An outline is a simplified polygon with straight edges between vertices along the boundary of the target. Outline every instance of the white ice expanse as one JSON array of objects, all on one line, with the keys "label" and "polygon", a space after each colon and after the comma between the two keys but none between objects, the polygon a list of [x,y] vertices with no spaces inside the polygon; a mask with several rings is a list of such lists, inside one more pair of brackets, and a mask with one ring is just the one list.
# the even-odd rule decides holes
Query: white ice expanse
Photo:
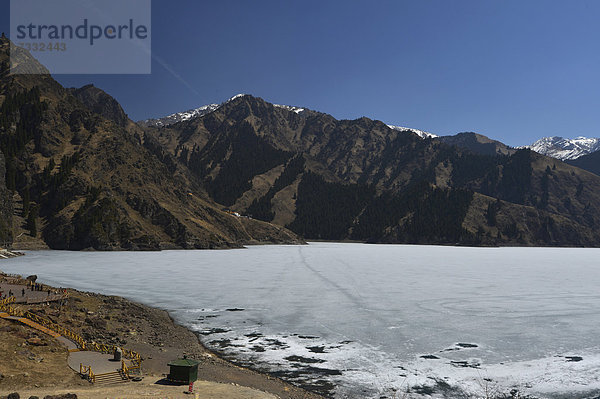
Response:
[{"label": "white ice expanse", "polygon": [[[307,246],[259,246],[241,250],[211,251],[119,252],[112,253],[47,251],[28,252],[26,256],[0,262],[2,271],[26,275],[35,274],[49,284],[118,295],[168,310],[175,319],[206,335],[201,336],[209,346],[270,371],[295,370],[299,373],[286,375],[293,380],[318,384],[324,380],[338,383],[337,398],[379,397],[396,389],[425,385],[445,387],[442,382],[479,396],[486,385],[507,393],[512,388],[547,398],[557,393],[580,397],[600,388],[600,274],[599,249],[511,248],[481,248],[315,243]],[[447,390],[446,396],[460,395]],[[421,358],[425,354],[436,358]]]}]

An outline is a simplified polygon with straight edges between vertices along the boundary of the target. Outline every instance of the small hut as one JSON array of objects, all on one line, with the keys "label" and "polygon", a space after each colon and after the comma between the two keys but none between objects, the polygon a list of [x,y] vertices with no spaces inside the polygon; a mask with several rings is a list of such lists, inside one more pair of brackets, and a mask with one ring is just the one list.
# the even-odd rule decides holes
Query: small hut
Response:
[{"label": "small hut", "polygon": [[167,377],[168,381],[184,384],[189,384],[197,380],[199,362],[195,360],[185,358],[180,359],[167,363],[170,368],[170,372]]}]

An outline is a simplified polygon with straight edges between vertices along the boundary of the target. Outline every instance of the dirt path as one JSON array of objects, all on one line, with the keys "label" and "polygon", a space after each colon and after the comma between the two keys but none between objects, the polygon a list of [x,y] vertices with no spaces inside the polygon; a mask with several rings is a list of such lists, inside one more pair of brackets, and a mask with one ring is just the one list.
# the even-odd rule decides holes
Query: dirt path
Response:
[{"label": "dirt path", "polygon": [[9,283],[0,281],[0,293],[3,298],[8,297],[11,293],[15,298],[15,303],[27,303],[31,304],[49,302],[59,300],[63,297],[58,292],[58,290],[53,290],[46,286],[38,285],[41,290],[33,291],[30,286]]},{"label": "dirt path", "polygon": [[[102,395],[109,387],[93,387],[67,366],[67,349],[55,339],[26,327],[0,318],[0,376],[0,395],[18,391],[22,397],[38,396],[43,397],[54,392],[75,393],[81,398],[190,398],[190,395],[183,395],[183,388],[153,384],[168,373],[167,363],[183,356],[200,361],[198,377],[201,381],[198,386],[203,388],[198,397],[242,399],[248,398],[319,399],[323,397],[286,383],[276,378],[234,365],[218,357],[203,347],[193,332],[173,322],[167,312],[129,301],[123,298],[83,292],[68,289],[69,299],[61,303],[17,305],[72,330],[88,341],[124,347],[142,354],[145,382],[121,384],[110,388],[113,393]],[[31,346],[26,340],[40,336],[45,346]]]}]

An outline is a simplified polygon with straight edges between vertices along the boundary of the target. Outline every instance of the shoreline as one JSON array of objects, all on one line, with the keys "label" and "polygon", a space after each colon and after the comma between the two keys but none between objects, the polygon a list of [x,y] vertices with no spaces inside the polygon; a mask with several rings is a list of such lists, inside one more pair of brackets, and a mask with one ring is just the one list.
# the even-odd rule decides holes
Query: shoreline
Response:
[{"label": "shoreline", "polygon": [[25,254],[19,250],[0,249],[0,260],[3,259],[8,259],[17,257],[22,256],[26,255]]},{"label": "shoreline", "polygon": [[122,252],[126,253],[145,252],[186,251],[225,251],[245,249],[249,247],[272,246],[308,246],[312,244],[360,244],[368,246],[392,246],[441,247],[485,249],[594,249],[600,249],[600,246],[553,245],[531,245],[515,243],[504,245],[472,245],[456,243],[418,243],[396,242],[378,242],[351,240],[335,240],[313,239],[307,239],[293,242],[256,241],[243,243],[238,246],[226,246],[210,248],[185,248],[174,246],[173,247],[167,246],[150,249],[138,249],[116,248],[101,249],[87,248],[79,250],[65,249],[54,249],[47,247],[41,248],[37,247],[17,246],[12,249],[0,249],[0,260],[23,256],[28,252],[40,252],[49,251],[72,252],[111,253]]},{"label": "shoreline", "polygon": [[[36,272],[52,285],[59,286],[63,283],[89,292],[70,291],[84,299],[85,303],[78,299],[74,304],[74,311],[79,311],[80,316],[89,320],[84,320],[83,328],[90,328],[106,319],[112,322],[116,318],[121,317],[126,318],[122,324],[127,330],[111,329],[121,338],[126,338],[127,342],[118,344],[151,357],[145,364],[151,368],[149,362],[155,362],[158,357],[146,347],[140,346],[134,348],[130,345],[147,344],[155,350],[161,348],[163,343],[168,344],[164,336],[153,337],[152,331],[137,330],[129,331],[131,327],[136,325],[139,318],[154,320],[151,315],[158,314],[162,317],[162,324],[158,327],[166,329],[168,334],[171,329],[176,330],[173,334],[177,340],[178,330],[189,343],[193,350],[180,346],[169,351],[170,359],[159,359],[158,366],[164,367],[166,362],[187,353],[202,357],[206,364],[211,363],[212,369],[208,369],[202,378],[249,386],[258,386],[273,377],[281,377],[301,387],[306,383],[318,390],[322,388],[313,383],[315,379],[301,381],[285,372],[292,370],[298,371],[300,367],[293,366],[291,362],[300,363],[308,357],[286,355],[303,355],[292,349],[298,349],[295,345],[300,339],[293,338],[296,334],[283,332],[280,336],[285,339],[289,334],[292,350],[286,351],[277,339],[279,333],[268,330],[257,330],[254,322],[247,328],[241,323],[254,317],[258,313],[249,313],[251,317],[237,313],[226,313],[246,310],[259,311],[263,308],[242,309],[251,295],[240,296],[236,295],[232,301],[219,301],[219,295],[235,285],[226,274],[225,280],[215,280],[208,271],[215,270],[221,278],[223,272],[214,266],[221,264],[227,264],[231,262],[217,262],[205,270],[193,265],[189,268],[181,268],[181,276],[174,276],[181,281],[183,276],[188,276],[191,270],[197,270],[195,277],[186,279],[190,284],[171,284],[170,276],[171,270],[176,270],[172,265],[179,265],[184,257],[175,259],[166,270],[162,262],[156,262],[153,257],[142,259],[138,265],[155,263],[156,267],[147,269],[132,266],[129,273],[120,273],[111,266],[120,260],[127,264],[123,254],[100,259],[109,266],[103,269],[99,260],[92,262],[87,255],[71,261],[59,254],[57,263],[50,258],[36,261],[36,254],[27,252],[34,257],[7,261],[6,266],[11,273]],[[388,376],[385,368],[374,368],[385,373],[373,374],[377,379],[380,375],[387,378],[385,384],[375,379],[369,380],[363,379],[360,383],[375,381],[376,389],[386,388],[386,394],[395,387],[415,389],[436,389],[441,392],[450,389],[466,389],[473,393],[478,390],[476,378],[473,373],[478,373],[477,369],[490,370],[489,379],[494,378],[500,388],[508,390],[516,380],[506,377],[515,370],[530,370],[523,379],[528,385],[526,392],[546,392],[547,387],[546,374],[574,390],[574,385],[569,380],[575,367],[581,369],[600,364],[598,354],[588,350],[587,346],[575,345],[571,348],[561,349],[550,347],[544,350],[548,356],[542,356],[533,351],[524,358],[516,357],[512,351],[515,347],[499,348],[512,350],[504,353],[500,350],[489,351],[493,346],[486,342],[486,337],[470,337],[456,335],[450,339],[443,337],[432,346],[413,353],[414,359],[398,357],[388,362],[381,358],[381,365],[391,371],[398,369],[396,376]],[[559,276],[571,276],[572,270],[564,271],[563,263],[560,259],[549,264],[545,258],[538,259],[537,255],[546,250],[540,249],[532,252],[536,257],[532,268],[522,268],[517,264],[512,268],[517,274],[510,274],[499,281],[497,291],[503,294],[515,295],[510,289],[514,284],[515,276],[523,277],[524,285],[537,282],[540,270],[552,270]],[[498,274],[486,274],[486,271],[497,271],[503,275],[506,271],[505,261],[495,258],[495,250],[485,254],[484,260],[493,255],[496,262],[489,267],[481,268],[479,261],[466,269],[470,274],[458,273],[457,277],[462,287],[464,276],[473,276],[472,270],[483,273],[478,277],[488,282],[490,276],[498,276]],[[547,315],[561,317],[561,304],[564,299],[569,300],[573,296],[561,294],[547,299],[542,298],[541,305],[545,306],[543,316]],[[346,381],[351,381],[352,375],[344,373],[351,379],[342,378],[333,392],[340,397],[344,397],[344,389],[348,388],[349,398],[362,392],[361,388],[370,386],[355,384],[346,385]],[[506,302],[494,302],[490,315],[495,318],[497,313],[507,313],[511,320],[515,316],[522,319],[523,314],[512,312],[514,306],[512,301]],[[569,259],[579,259],[583,262],[573,270],[582,272],[594,267],[593,260],[579,250],[567,253],[572,255]],[[575,285],[560,285],[570,292],[576,288],[578,301],[583,298],[582,294],[593,291],[595,285],[594,280],[582,285],[575,279]],[[462,250],[444,260],[445,265],[459,265],[458,269],[446,268],[448,274],[455,275],[454,270],[464,270]],[[238,370],[240,365],[253,369],[263,376],[259,378],[250,370],[245,370],[250,374],[238,374],[234,377],[217,375],[216,366],[223,367],[218,370]],[[340,371],[361,371],[362,363],[352,369],[342,363],[327,363],[332,366],[326,370],[335,370],[336,366]],[[424,309],[432,311],[442,308],[445,303],[440,301],[447,297],[443,295]],[[526,304],[523,310],[528,318],[535,309],[526,307],[528,303],[533,303],[532,299],[538,299],[538,295],[524,297],[530,302],[517,302]],[[467,305],[481,301],[480,296],[473,295],[460,299]],[[265,276],[252,274],[259,287],[270,287],[262,282]],[[439,285],[454,284],[453,280],[442,278],[433,282]],[[450,385],[431,385],[431,381],[443,377],[448,379],[443,382]],[[312,313],[305,313],[300,317],[296,316],[296,320],[310,321]],[[411,375],[411,385],[405,385],[399,377],[407,377],[401,374]],[[85,264],[87,258],[95,268],[81,268],[79,273],[78,265]],[[280,352],[267,352],[266,356],[252,353],[264,352],[264,347],[268,351],[271,346]],[[104,290],[119,296],[112,297],[93,293]],[[422,249],[405,258],[409,260],[424,253]],[[245,262],[241,262],[242,269],[255,264],[249,259]],[[104,304],[104,308],[91,308],[89,302]],[[253,383],[243,382],[243,378],[249,379],[253,376],[258,378],[259,382],[255,379]],[[271,273],[276,284],[286,281]],[[319,353],[310,348],[322,348],[301,344],[312,353]],[[309,298],[295,295],[293,299],[303,301]],[[295,322],[291,319],[282,320],[289,326]],[[493,354],[496,360],[491,360],[490,355],[480,356],[488,352]],[[56,264],[58,269],[54,272],[48,266]],[[0,374],[3,374],[2,365],[3,360],[0,356]],[[204,321],[213,317],[225,317],[222,319]],[[597,300],[592,296],[589,303],[591,306]],[[278,251],[273,259],[281,259],[281,255]],[[429,289],[431,282],[421,279]],[[491,300],[497,298],[497,292],[492,292]],[[521,251],[516,251],[512,255],[522,256]],[[422,274],[411,274],[409,269],[408,276],[422,276]],[[267,302],[272,300],[272,296],[264,296]],[[315,339],[320,337],[299,337],[303,339]],[[142,300],[149,305],[141,305],[137,300]],[[390,258],[390,266],[394,266],[394,258]],[[590,278],[600,278],[595,272]],[[363,262],[359,260],[356,267],[361,267]],[[318,360],[312,363],[318,367],[319,359],[309,359]],[[209,305],[217,305],[217,309],[211,309]],[[594,373],[589,373],[590,380],[594,378]],[[497,355],[502,355],[506,361],[502,361]],[[296,248],[287,249],[295,254]],[[293,332],[303,329],[292,327]],[[164,371],[158,370],[155,375],[160,375]],[[136,340],[135,334],[144,336]],[[540,265],[543,269],[538,270],[535,265]],[[331,391],[324,396],[333,396]],[[451,254],[443,250],[440,254]],[[213,338],[212,334],[223,334]],[[420,270],[418,263],[414,270]],[[557,287],[551,282],[550,288]],[[391,284],[392,288],[396,288],[397,284]],[[343,270],[356,270],[344,267]],[[362,370],[370,371],[367,366]],[[263,257],[259,257],[259,261],[263,262]],[[63,267],[59,267],[59,262],[63,263]],[[582,306],[589,302],[580,302]],[[82,323],[76,323],[81,329]],[[314,354],[315,358],[324,358]],[[314,367],[302,367],[307,370]],[[271,392],[271,388],[262,388]],[[164,287],[171,287],[167,292]],[[129,260],[138,256],[132,255]],[[501,317],[494,320],[505,320]],[[289,268],[281,268],[287,272]],[[504,312],[504,308],[512,311]],[[219,340],[225,344],[220,346]],[[301,349],[305,355],[309,353]],[[116,338],[109,335],[108,339]],[[523,270],[529,271],[523,275]],[[193,315],[187,315],[190,310]],[[267,325],[270,319],[266,317]],[[332,382],[338,378],[332,377]],[[517,288],[516,293],[522,292]],[[272,258],[265,258],[267,262]],[[119,288],[113,291],[112,287]],[[328,358],[324,362],[332,360]]]},{"label": "shoreline", "polygon": [[[146,379],[153,377],[164,377],[168,371],[167,362],[185,355],[199,361],[198,381],[223,384],[233,387],[244,387],[268,393],[282,399],[323,399],[327,397],[292,384],[270,374],[239,365],[205,346],[200,339],[198,333],[176,321],[166,310],[146,305],[118,296],[113,296],[67,288],[69,295],[68,303],[60,313],[53,306],[31,305],[32,310],[47,317],[52,316],[53,320],[76,331],[89,341],[121,346],[139,352],[143,358],[143,368]],[[18,392],[32,389],[31,384],[24,381],[33,373],[19,370],[1,370],[5,375],[22,374],[27,378],[16,378],[13,383],[5,378],[0,378],[0,392]],[[86,392],[86,387],[71,382],[72,390]],[[71,386],[56,387],[52,381],[48,381],[48,388],[57,389],[71,389]],[[135,383],[127,383],[124,387],[135,388]],[[3,273],[0,269],[0,276],[9,276]],[[43,387],[43,380],[38,385]],[[7,330],[8,323],[3,329]],[[40,363],[36,367],[44,364]]]},{"label": "shoreline", "polygon": [[[208,347],[201,341],[200,337],[201,333],[193,330],[190,328],[178,322],[171,316],[169,312],[163,309],[153,308],[164,312],[168,315],[174,325],[185,329],[191,333],[196,337],[199,346],[201,346],[203,350],[211,356],[234,367],[254,373],[255,373],[269,380],[276,380],[283,384],[292,386],[295,388],[303,391],[310,396],[302,396],[304,397],[314,399],[330,399],[333,397],[324,395],[321,393],[315,392],[305,388],[297,386],[276,376],[271,375],[271,373],[255,369],[246,365],[241,361],[236,361],[236,358],[227,359],[224,354],[214,350]],[[126,300],[141,306],[152,308],[153,307],[135,302],[124,298]],[[275,393],[273,392],[266,391],[269,393]]]}]

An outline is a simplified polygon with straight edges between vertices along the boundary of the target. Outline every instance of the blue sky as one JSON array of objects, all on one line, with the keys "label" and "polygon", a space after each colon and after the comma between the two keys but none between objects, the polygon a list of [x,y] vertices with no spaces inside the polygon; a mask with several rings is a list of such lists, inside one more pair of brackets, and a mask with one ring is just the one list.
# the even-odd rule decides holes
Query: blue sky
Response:
[{"label": "blue sky", "polygon": [[[502,0],[326,1],[200,0],[153,0],[152,5],[153,75],[56,75],[57,80],[67,86],[81,86],[91,82],[115,97],[133,120],[163,115],[225,100],[238,93],[254,94],[274,103],[303,106],[331,114],[340,119],[352,119],[365,116],[392,124],[412,127],[443,135],[472,130],[514,146],[528,144],[543,136],[600,136],[600,1]],[[8,32],[8,0],[0,0],[0,28]]]}]

